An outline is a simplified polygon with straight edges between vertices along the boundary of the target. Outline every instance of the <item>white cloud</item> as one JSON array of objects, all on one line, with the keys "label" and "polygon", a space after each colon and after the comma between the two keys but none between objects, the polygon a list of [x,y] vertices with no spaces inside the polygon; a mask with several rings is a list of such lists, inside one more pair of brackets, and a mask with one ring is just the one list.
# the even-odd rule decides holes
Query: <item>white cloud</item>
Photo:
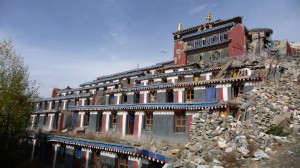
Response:
[{"label": "white cloud", "polygon": [[206,4],[202,4],[202,5],[192,8],[189,10],[189,14],[193,14],[191,15],[198,13],[202,11],[206,8],[207,5]]}]

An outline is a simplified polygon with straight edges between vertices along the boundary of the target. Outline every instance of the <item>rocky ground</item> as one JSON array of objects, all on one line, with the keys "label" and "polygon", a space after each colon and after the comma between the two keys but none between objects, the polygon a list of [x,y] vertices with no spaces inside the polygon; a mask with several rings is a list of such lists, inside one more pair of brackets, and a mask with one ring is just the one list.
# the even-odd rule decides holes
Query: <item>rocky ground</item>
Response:
[{"label": "rocky ground", "polygon": [[208,111],[199,113],[192,122],[189,143],[184,146],[183,150],[178,153],[178,160],[174,163],[174,167],[198,167],[196,168],[212,167],[299,167],[300,161],[300,139],[298,134],[300,126],[300,87],[299,83],[300,65],[300,61],[296,58],[285,59],[276,59],[258,60],[258,64],[264,65],[267,67],[273,67],[276,69],[263,71],[259,74],[263,79],[260,85],[256,87],[250,92],[242,94],[228,104],[230,106],[238,108],[241,114],[239,118],[235,120],[232,116],[221,117],[216,114],[209,114]]}]

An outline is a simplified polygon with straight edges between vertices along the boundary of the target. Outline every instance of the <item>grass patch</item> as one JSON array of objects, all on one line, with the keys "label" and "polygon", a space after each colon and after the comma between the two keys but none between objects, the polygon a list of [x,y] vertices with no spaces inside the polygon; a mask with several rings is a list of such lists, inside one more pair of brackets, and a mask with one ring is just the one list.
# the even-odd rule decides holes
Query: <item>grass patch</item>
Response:
[{"label": "grass patch", "polygon": [[271,126],[266,132],[266,134],[271,134],[277,136],[287,136],[288,134],[288,133],[283,131],[284,127],[280,125],[274,125],[276,126]]}]

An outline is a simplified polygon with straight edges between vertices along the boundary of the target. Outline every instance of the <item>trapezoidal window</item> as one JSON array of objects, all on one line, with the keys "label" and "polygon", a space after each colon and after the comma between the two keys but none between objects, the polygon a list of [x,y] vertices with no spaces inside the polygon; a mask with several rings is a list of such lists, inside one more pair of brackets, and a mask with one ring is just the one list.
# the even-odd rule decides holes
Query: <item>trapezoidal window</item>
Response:
[{"label": "trapezoidal window", "polygon": [[127,101],[127,95],[125,94],[123,94],[122,98],[123,96],[123,104],[127,104],[128,99]]},{"label": "trapezoidal window", "polygon": [[84,126],[89,126],[90,114],[91,113],[85,113],[84,120]]},{"label": "trapezoidal window", "polygon": [[146,112],[145,115],[145,130],[148,131],[152,131],[153,121],[153,113],[151,112]]},{"label": "trapezoidal window", "polygon": [[110,129],[111,127],[114,131],[116,129],[117,123],[117,113],[116,112],[112,112],[111,120],[110,125]]},{"label": "trapezoidal window", "polygon": [[43,124],[44,125],[48,124],[47,123],[48,118],[48,114],[45,114]]},{"label": "trapezoidal window", "polygon": [[134,95],[134,100],[135,98],[134,103],[138,104],[140,101],[140,93],[136,92]]},{"label": "trapezoidal window", "polygon": [[150,94],[150,103],[158,102],[157,101],[157,92],[155,91],[151,91]]},{"label": "trapezoidal window", "polygon": [[184,112],[175,112],[175,122],[174,126],[175,124],[174,132],[177,133],[185,133],[186,129],[186,117]]},{"label": "trapezoidal window", "polygon": [[194,102],[194,89],[192,88],[186,88],[185,92],[186,90],[186,103],[190,103]]}]

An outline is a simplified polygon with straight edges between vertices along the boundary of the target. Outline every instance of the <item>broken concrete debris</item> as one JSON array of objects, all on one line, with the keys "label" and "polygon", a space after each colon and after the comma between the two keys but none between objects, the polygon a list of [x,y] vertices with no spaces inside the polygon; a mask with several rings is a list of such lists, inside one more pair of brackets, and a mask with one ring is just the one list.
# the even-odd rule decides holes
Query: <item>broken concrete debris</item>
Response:
[{"label": "broken concrete debris", "polygon": [[[238,107],[241,113],[241,117],[236,119],[231,116],[220,116],[212,114],[208,111],[202,111],[194,116],[191,125],[189,142],[184,146],[185,148],[181,154],[181,158],[176,162],[180,164],[176,167],[195,167],[199,168],[210,167],[229,167],[227,166],[239,167],[246,163],[267,159],[276,153],[276,146],[283,144],[290,144],[296,142],[291,133],[300,133],[300,87],[298,83],[298,77],[300,73],[299,58],[293,59],[285,59],[269,61],[260,60],[259,63],[272,67],[270,64],[276,65],[275,69],[280,66],[285,70],[276,75],[276,71],[270,71],[265,74],[265,80],[251,91],[240,95],[229,103],[229,105],[234,105]],[[272,127],[280,125],[281,131],[291,134],[285,137],[265,133]]]}]

